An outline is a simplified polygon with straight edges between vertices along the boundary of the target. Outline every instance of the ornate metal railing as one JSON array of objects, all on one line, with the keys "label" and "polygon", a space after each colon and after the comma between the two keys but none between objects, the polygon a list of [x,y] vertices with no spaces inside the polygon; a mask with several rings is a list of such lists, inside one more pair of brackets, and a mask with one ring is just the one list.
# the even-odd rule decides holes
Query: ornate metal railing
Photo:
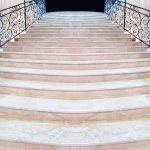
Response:
[{"label": "ornate metal railing", "polygon": [[9,41],[13,39],[21,33],[23,32],[36,21],[40,18],[43,13],[45,13],[45,4],[44,0],[30,0],[26,1],[23,1],[25,2],[18,5],[5,9],[1,10],[0,13],[0,47],[1,47]]},{"label": "ornate metal railing", "polygon": [[[105,9],[105,13],[107,13],[110,19],[117,23],[118,24],[122,27],[124,28],[124,30],[128,32],[137,39],[144,43],[148,46],[150,47],[150,10],[145,9],[128,3],[125,1],[120,1],[118,0],[114,2],[114,0],[113,0],[106,0]],[[110,1],[111,1],[113,2],[111,3]]]},{"label": "ornate metal railing", "polygon": [[105,0],[105,8],[104,9],[105,13],[108,13],[114,4],[115,4],[116,0]]}]

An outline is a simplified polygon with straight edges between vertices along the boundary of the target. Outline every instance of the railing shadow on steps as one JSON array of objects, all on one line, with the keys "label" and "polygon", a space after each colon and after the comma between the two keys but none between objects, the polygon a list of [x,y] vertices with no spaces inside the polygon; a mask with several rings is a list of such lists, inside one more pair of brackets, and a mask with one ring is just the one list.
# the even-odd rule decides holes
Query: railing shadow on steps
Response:
[{"label": "railing shadow on steps", "polygon": [[116,0],[106,0],[105,3],[105,12],[112,21],[117,23],[118,24],[123,28],[126,33],[130,33],[134,38],[142,42],[148,46],[149,48],[150,46],[150,10],[145,9],[131,4],[126,2],[126,0],[122,1]]},{"label": "railing shadow on steps", "polygon": [[24,3],[21,3],[17,5],[1,10],[0,11],[0,47],[1,47],[16,37],[20,34],[26,31],[26,29],[38,20],[45,12],[45,0],[24,0]]}]

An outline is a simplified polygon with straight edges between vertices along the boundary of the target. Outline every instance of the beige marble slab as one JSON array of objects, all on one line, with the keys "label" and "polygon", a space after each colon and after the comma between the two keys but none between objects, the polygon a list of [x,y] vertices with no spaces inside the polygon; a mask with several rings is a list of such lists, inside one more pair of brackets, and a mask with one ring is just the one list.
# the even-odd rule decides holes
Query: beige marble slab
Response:
[{"label": "beige marble slab", "polygon": [[122,142],[136,141],[145,140],[150,140],[150,119],[147,119],[132,121],[113,122],[109,123],[86,123],[80,124],[58,123],[53,123],[55,122],[47,123],[32,122],[26,121],[8,120],[4,119],[0,119],[0,139],[3,140],[20,141],[33,143],[54,144],[108,144]]}]

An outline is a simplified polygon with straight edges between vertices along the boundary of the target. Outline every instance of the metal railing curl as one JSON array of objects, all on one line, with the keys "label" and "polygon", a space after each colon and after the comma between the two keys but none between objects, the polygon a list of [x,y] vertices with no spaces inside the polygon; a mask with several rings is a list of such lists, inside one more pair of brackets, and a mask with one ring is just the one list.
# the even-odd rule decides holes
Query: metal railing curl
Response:
[{"label": "metal railing curl", "polygon": [[21,33],[23,32],[36,21],[41,17],[44,12],[45,14],[45,1],[43,0],[38,0],[32,1],[34,0],[30,0],[28,1],[24,1],[24,3],[21,3],[12,7],[5,9],[1,10],[0,13],[0,47],[1,47],[11,40],[13,39]]},{"label": "metal railing curl", "polygon": [[[105,14],[106,12],[111,20],[112,20],[121,26],[127,32],[128,32],[137,39],[144,43],[145,44],[149,47],[150,47],[150,10],[145,9],[131,4],[126,2],[127,1],[120,1],[118,0],[114,2],[114,0],[106,0],[105,8],[109,8],[110,9],[105,9]],[[113,3],[110,3],[110,1],[113,1]]]}]

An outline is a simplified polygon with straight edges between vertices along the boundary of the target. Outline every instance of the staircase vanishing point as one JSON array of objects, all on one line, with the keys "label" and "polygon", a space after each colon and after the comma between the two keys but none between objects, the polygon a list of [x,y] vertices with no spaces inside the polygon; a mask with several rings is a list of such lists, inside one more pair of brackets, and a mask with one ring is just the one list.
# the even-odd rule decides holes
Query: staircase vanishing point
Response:
[{"label": "staircase vanishing point", "polygon": [[95,150],[150,150],[150,55],[146,50],[146,46],[131,40],[130,36],[123,33],[122,29],[118,28],[116,24],[112,24],[105,14],[96,12],[51,12],[43,16],[39,22],[35,24],[29,29],[26,34],[20,36],[19,40],[13,43],[8,43],[4,48],[4,53],[0,54],[0,150]]}]

